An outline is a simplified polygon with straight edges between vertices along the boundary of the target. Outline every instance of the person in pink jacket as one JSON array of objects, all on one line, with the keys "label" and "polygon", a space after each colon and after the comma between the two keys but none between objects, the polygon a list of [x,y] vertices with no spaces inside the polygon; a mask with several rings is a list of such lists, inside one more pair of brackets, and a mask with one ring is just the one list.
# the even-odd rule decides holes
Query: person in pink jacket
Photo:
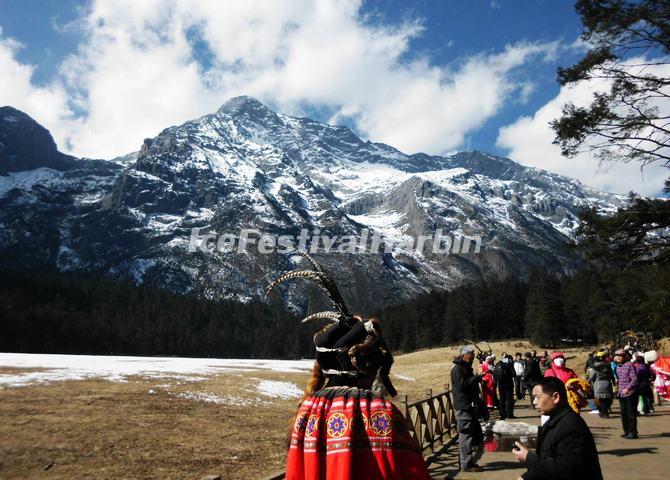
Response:
[{"label": "person in pink jacket", "polygon": [[551,356],[552,362],[548,369],[545,372],[544,377],[555,377],[561,380],[565,385],[568,380],[579,377],[572,369],[565,367],[565,358],[563,352],[557,351],[553,352]]}]

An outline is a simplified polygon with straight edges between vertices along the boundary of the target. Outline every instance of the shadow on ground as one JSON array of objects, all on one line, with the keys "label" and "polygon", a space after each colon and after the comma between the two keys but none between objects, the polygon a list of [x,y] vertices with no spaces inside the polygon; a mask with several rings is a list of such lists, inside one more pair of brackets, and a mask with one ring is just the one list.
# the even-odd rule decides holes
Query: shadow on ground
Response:
[{"label": "shadow on ground", "polygon": [[603,455],[626,456],[644,453],[657,453],[658,448],[654,447],[644,447],[640,448],[627,448],[607,450],[603,451],[598,451],[599,455]]},{"label": "shadow on ground", "polygon": [[458,446],[456,442],[452,442],[435,451],[433,455],[427,459],[428,467],[431,478],[434,479],[444,480],[454,478],[459,472],[459,457]]}]

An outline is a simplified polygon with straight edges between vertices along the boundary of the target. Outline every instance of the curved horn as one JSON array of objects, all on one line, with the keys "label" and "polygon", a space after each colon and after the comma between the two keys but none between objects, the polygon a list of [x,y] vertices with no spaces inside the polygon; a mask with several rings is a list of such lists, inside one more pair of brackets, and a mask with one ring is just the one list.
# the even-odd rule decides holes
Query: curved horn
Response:
[{"label": "curved horn", "polygon": [[478,345],[478,343],[468,339],[463,339],[463,341],[469,343],[473,344],[478,351],[483,353],[483,351]]},{"label": "curved horn", "polygon": [[319,278],[322,274],[319,272],[307,270],[302,270],[298,271],[292,271],[281,274],[277,279],[270,283],[266,289],[266,293],[268,294],[279,284],[291,279],[298,278],[303,278],[315,281],[319,286],[323,286],[320,278]]},{"label": "curved horn", "polygon": [[297,249],[294,251],[303,257],[307,259],[314,269],[316,271],[321,272],[319,273],[324,273],[324,271],[320,264],[311,256],[305,251]]},{"label": "curved horn", "polygon": [[272,289],[284,281],[296,278],[302,278],[313,281],[330,300],[335,308],[345,317],[350,317],[347,307],[334,281],[323,272],[308,270],[301,270],[284,273],[267,287],[266,292],[268,295]]},{"label": "curved horn", "polygon": [[336,322],[342,317],[341,313],[333,311],[324,311],[312,314],[304,318],[300,323],[305,323],[309,322],[313,320],[323,319],[327,319],[331,321]]}]

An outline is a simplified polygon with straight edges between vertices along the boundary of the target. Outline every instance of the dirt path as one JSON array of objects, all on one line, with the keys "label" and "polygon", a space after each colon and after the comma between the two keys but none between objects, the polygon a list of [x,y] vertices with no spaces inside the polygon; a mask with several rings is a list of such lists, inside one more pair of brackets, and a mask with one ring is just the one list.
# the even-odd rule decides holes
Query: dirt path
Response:
[{"label": "dirt path", "polygon": [[[585,411],[581,414],[593,432],[596,442],[603,475],[606,480],[625,480],[633,478],[643,478],[647,480],[667,480],[667,472],[662,471],[662,465],[670,456],[670,404],[666,403],[663,407],[656,407],[656,413],[647,417],[639,417],[638,424],[640,438],[636,440],[626,440],[619,438],[622,431],[617,406],[611,419],[602,419],[597,415],[592,415]],[[455,478],[459,480],[475,479],[500,480],[516,480],[524,471],[515,460],[511,452],[486,452],[479,464],[486,470],[480,473],[458,473],[457,468],[458,456],[457,447],[453,447],[435,463],[431,465],[431,473],[435,479]],[[528,408],[528,401],[523,401],[516,409],[517,421],[536,424],[539,420],[537,414]]]}]

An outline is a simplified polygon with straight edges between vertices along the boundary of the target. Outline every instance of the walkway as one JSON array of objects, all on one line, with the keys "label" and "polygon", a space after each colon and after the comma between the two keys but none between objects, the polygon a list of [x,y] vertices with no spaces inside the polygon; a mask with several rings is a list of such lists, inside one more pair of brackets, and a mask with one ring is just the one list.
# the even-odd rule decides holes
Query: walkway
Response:
[{"label": "walkway", "polygon": [[[599,453],[604,478],[608,480],[627,480],[633,478],[643,478],[647,480],[667,480],[667,474],[662,471],[662,466],[670,457],[670,405],[666,402],[664,406],[656,407],[656,413],[650,416],[638,418],[638,427],[640,437],[637,441],[620,439],[621,427],[617,404],[611,419],[602,419],[597,415],[591,415],[585,409],[581,414],[593,432]],[[454,478],[460,480],[476,479],[499,480],[516,480],[524,471],[516,462],[511,452],[486,452],[479,464],[486,470],[480,473],[458,473],[458,449],[456,444],[447,449],[431,462],[430,467],[433,479],[449,479]],[[518,403],[515,413],[518,418],[514,421],[533,423],[540,422],[536,412],[530,410],[527,400]]]}]

